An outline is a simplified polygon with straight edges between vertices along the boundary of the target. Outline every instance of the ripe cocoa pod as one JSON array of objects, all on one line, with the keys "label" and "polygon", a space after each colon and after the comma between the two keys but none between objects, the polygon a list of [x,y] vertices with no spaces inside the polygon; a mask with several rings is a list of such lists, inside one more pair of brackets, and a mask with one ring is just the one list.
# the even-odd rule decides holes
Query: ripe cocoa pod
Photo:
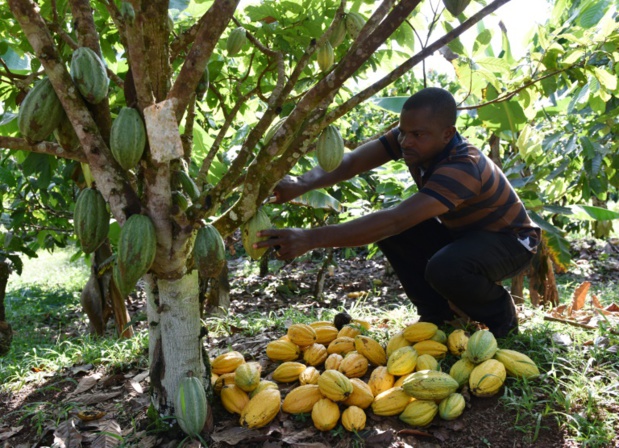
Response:
[{"label": "ripe cocoa pod", "polygon": [[109,84],[109,80],[104,62],[97,53],[87,47],[80,47],[74,51],[70,66],[70,74],[79,91],[88,102],[94,104],[98,104],[107,96]]},{"label": "ripe cocoa pod", "polygon": [[234,56],[240,52],[242,48],[245,44],[247,40],[246,34],[246,30],[242,27],[238,27],[232,30],[228,38],[226,45],[227,52],[229,56]]},{"label": "ripe cocoa pod", "polygon": [[123,169],[128,170],[136,166],[143,154],[146,143],[146,131],[142,120],[137,110],[132,108],[123,107],[114,121],[111,128],[110,141],[110,148],[113,156]]},{"label": "ripe cocoa pod", "polygon": [[346,29],[350,37],[354,40],[359,36],[361,30],[365,25],[366,21],[364,17],[360,14],[356,12],[349,12],[346,16]]},{"label": "ripe cocoa pod", "polygon": [[42,141],[52,133],[57,128],[61,121],[66,115],[51,83],[48,78],[43,78],[35,84],[25,97],[20,106],[18,116],[18,127],[23,137],[30,141],[35,142]]},{"label": "ripe cocoa pod", "polygon": [[344,142],[338,129],[332,125],[328,125],[322,132],[317,140],[316,151],[316,156],[318,163],[322,169],[328,172],[335,170],[341,163],[344,155]]},{"label": "ripe cocoa pod", "polygon": [[334,63],[334,53],[333,48],[330,42],[326,41],[323,45],[319,46],[317,50],[317,60],[321,71],[324,72],[328,71]]},{"label": "ripe cocoa pod", "polygon": [[202,278],[213,278],[218,276],[221,272],[226,262],[225,255],[225,247],[223,239],[215,227],[209,224],[202,227],[198,230],[193,249],[194,264]]},{"label": "ripe cocoa pod", "polygon": [[257,260],[263,256],[267,249],[265,248],[254,249],[253,244],[266,239],[257,237],[257,232],[271,227],[271,223],[269,218],[265,212],[260,208],[252,218],[241,226],[242,242],[244,248],[247,253],[252,259]]},{"label": "ripe cocoa pod", "polygon": [[87,188],[81,191],[76,202],[74,214],[74,226],[76,235],[84,252],[87,253],[92,253],[104,242],[107,237],[109,229],[109,213],[104,199],[100,192],[92,188]]},{"label": "ripe cocoa pod", "polygon": [[122,227],[119,235],[117,260],[121,278],[124,285],[124,290],[133,288],[139,279],[149,270],[155,259],[157,244],[154,225],[148,216],[136,214],[129,217]]}]

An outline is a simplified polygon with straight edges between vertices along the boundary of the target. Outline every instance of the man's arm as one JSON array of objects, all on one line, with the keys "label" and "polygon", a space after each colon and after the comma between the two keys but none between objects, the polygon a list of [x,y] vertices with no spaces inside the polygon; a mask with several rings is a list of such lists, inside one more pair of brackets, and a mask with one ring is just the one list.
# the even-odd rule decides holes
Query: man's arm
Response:
[{"label": "man's arm", "polygon": [[387,152],[382,144],[379,140],[373,140],[360,146],[353,151],[345,154],[340,166],[333,171],[327,172],[319,167],[317,167],[296,178],[287,177],[282,180],[275,189],[276,203],[285,203],[309,191],[319,188],[329,187],[337,183],[351,178],[363,172],[370,170],[386,163],[391,160]]},{"label": "man's arm", "polygon": [[349,247],[360,246],[379,241],[390,236],[397,234],[426,220],[444,214],[448,209],[444,204],[430,196],[418,193],[405,200],[397,206],[393,208],[373,213],[346,223],[310,229],[270,229],[259,232],[258,236],[271,238],[255,244],[255,248],[274,246],[278,246],[278,257],[284,259],[294,258],[312,249],[334,247]]}]

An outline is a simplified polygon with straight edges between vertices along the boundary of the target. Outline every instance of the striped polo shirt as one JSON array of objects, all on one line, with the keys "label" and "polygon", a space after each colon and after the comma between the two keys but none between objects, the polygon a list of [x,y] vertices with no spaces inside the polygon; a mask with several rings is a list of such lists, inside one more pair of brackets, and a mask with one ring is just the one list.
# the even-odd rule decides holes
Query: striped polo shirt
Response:
[{"label": "striped polo shirt", "polygon": [[[540,228],[530,220],[523,204],[504,174],[494,162],[457,133],[441,153],[434,159],[426,170],[419,166],[408,166],[420,193],[429,195],[444,204],[449,210],[438,218],[456,237],[468,231],[481,230],[514,234],[527,249],[534,252],[540,241]],[[392,159],[397,160],[403,156],[398,140],[399,131],[396,127],[379,139]]]}]

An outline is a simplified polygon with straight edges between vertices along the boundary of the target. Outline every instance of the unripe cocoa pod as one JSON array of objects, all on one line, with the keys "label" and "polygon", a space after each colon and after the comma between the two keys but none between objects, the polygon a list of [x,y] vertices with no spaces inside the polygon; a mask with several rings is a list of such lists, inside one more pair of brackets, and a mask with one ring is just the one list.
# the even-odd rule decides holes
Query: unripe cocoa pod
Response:
[{"label": "unripe cocoa pod", "polygon": [[268,248],[262,248],[256,249],[252,247],[254,243],[265,240],[267,238],[260,238],[256,236],[257,232],[271,227],[271,223],[269,218],[265,212],[260,208],[252,218],[241,226],[242,242],[244,248],[247,253],[252,259],[257,260],[263,256],[267,249]]},{"label": "unripe cocoa pod", "polygon": [[28,140],[34,142],[42,141],[52,133],[66,115],[50,81],[48,78],[43,78],[35,84],[25,97],[20,106],[18,116],[18,126],[21,134]]},{"label": "unripe cocoa pod", "polygon": [[137,282],[150,268],[155,259],[157,242],[154,225],[149,217],[144,215],[135,214],[129,217],[122,227],[119,235],[117,260],[120,273],[120,277],[124,285],[125,290],[133,288]]},{"label": "unripe cocoa pod", "polygon": [[114,121],[111,128],[110,141],[110,148],[113,156],[123,169],[128,170],[136,166],[143,154],[146,143],[146,131],[142,120],[137,110],[132,108],[123,107]]},{"label": "unripe cocoa pod", "polygon": [[346,19],[345,17],[337,23],[329,39],[330,42],[333,48],[335,48],[341,44],[342,44],[346,36],[347,31],[346,28]]},{"label": "unripe cocoa pod", "polygon": [[365,26],[366,20],[362,15],[357,12],[349,12],[346,17],[346,29],[350,37],[354,40],[359,36],[361,29]]},{"label": "unripe cocoa pod", "polygon": [[88,102],[94,104],[98,104],[107,96],[109,84],[109,80],[104,62],[94,51],[87,47],[80,47],[73,52],[70,68],[71,76],[79,91]]},{"label": "unripe cocoa pod", "polygon": [[317,60],[321,71],[324,72],[328,71],[334,63],[334,53],[333,48],[330,42],[326,41],[323,45],[319,46],[317,50]]},{"label": "unripe cocoa pod", "polygon": [[223,239],[215,227],[211,225],[206,225],[198,230],[194,245],[193,253],[195,266],[198,270],[202,278],[213,278],[218,276],[222,270],[226,262],[225,255],[225,247]]},{"label": "unripe cocoa pod", "polygon": [[246,30],[242,27],[238,27],[232,30],[228,38],[226,46],[227,52],[229,56],[234,56],[240,52],[242,48],[245,44],[247,40],[246,34]]},{"label": "unripe cocoa pod", "polygon": [[92,188],[87,188],[81,191],[76,202],[74,214],[74,226],[76,235],[84,252],[87,253],[92,253],[104,242],[108,235],[109,227],[109,213],[107,210],[106,203],[100,192]]},{"label": "unripe cocoa pod", "polygon": [[318,139],[316,147],[316,158],[321,168],[328,172],[335,170],[341,163],[344,155],[344,142],[337,128],[333,125],[329,125],[322,132]]}]

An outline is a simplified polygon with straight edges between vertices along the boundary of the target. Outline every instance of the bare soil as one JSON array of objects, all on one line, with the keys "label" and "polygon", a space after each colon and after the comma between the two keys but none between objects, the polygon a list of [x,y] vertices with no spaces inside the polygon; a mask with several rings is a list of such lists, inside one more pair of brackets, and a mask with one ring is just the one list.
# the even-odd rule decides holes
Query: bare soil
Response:
[{"label": "bare soil", "polygon": [[[0,395],[0,441],[5,448],[57,446],[118,446],[120,435],[126,446],[152,447],[201,446],[198,442],[183,441],[183,435],[164,422],[158,426],[148,416],[148,373],[143,361],[112,372],[103,365],[72,366],[36,385],[26,384],[17,392]],[[488,399],[471,396],[465,388],[466,410],[460,418],[447,422],[436,417],[429,427],[413,428],[393,417],[376,416],[367,408],[367,428],[357,434],[348,433],[340,426],[333,431],[323,433],[315,429],[309,416],[292,416],[281,412],[268,426],[259,430],[250,430],[239,427],[238,417],[227,412],[217,399],[212,408],[212,416],[203,437],[211,448],[234,447],[298,447],[311,448],[334,447],[459,447],[522,448],[526,447],[569,448],[578,446],[567,441],[564,431],[552,417],[536,422],[518,420],[518,416],[504,407],[500,400],[501,393]],[[267,312],[292,307],[328,311],[344,307],[348,309],[359,299],[355,293],[373,291],[365,300],[382,309],[398,308],[406,299],[396,278],[385,271],[383,260],[379,257],[373,260],[357,257],[349,260],[339,260],[335,275],[326,277],[324,298],[316,301],[312,296],[318,262],[293,263],[266,277],[235,275],[242,265],[241,259],[231,262],[232,296],[231,315],[242,315],[252,311]],[[266,343],[284,334],[270,327],[252,337],[242,336],[241,329],[229,328],[227,337],[206,337],[206,348],[212,356],[232,348],[261,363],[267,380],[276,366],[264,356]],[[599,272],[600,249],[589,245],[574,250],[597,269],[581,273],[580,278],[590,278]],[[604,266],[604,278],[619,278],[619,268],[612,257]],[[145,303],[139,291],[130,302],[130,312],[142,311]],[[523,432],[522,428],[535,428],[537,423],[539,433]],[[374,327],[385,328],[386,323],[373,320]],[[282,395],[295,386],[282,387]],[[514,387],[509,379],[504,387]]]}]

